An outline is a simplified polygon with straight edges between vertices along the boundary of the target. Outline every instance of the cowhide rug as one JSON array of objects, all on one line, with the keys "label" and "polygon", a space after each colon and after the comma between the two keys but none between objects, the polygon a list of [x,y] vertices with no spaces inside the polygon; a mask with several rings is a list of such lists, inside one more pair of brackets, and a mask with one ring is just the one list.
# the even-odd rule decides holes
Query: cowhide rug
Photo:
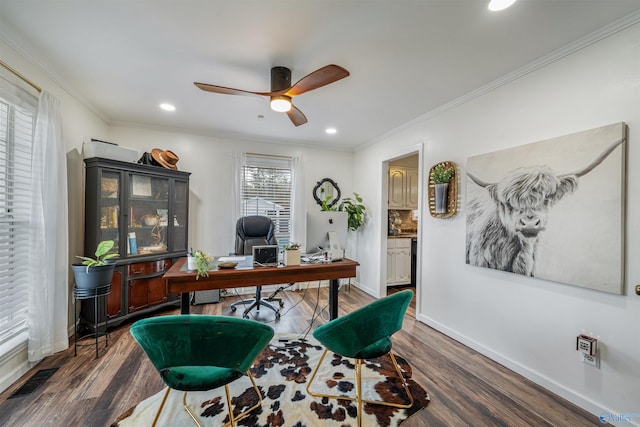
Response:
[{"label": "cowhide rug", "polygon": [[[262,427],[289,426],[297,427],[326,426],[346,427],[357,425],[357,405],[354,401],[317,398],[307,395],[306,384],[324,349],[312,336],[305,339],[289,336],[287,342],[278,341],[283,335],[277,335],[258,357],[251,371],[263,397],[263,406],[238,422],[240,426]],[[371,400],[391,400],[400,404],[408,401],[389,356],[378,359],[370,360],[362,368],[364,398]],[[425,390],[411,379],[411,369],[405,359],[396,355],[414,399],[414,406],[408,409],[399,409],[378,405],[364,404],[363,426],[396,426],[414,413],[427,406],[429,397]],[[319,393],[355,396],[354,369],[353,361],[329,353],[323,363],[323,367],[314,380],[312,390]],[[189,392],[187,402],[205,426],[222,426],[228,419],[224,386],[214,390],[203,392]],[[162,390],[120,416],[111,427],[150,426],[166,390]],[[183,392],[171,390],[159,420],[158,426],[194,427],[194,423],[182,406]],[[229,384],[234,409],[237,413],[255,404],[258,400],[247,375]]]}]

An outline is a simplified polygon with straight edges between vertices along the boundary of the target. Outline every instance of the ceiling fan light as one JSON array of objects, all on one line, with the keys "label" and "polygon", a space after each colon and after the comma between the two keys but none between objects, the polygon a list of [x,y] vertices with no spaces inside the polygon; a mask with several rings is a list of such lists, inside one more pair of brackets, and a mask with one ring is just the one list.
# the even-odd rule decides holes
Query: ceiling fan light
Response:
[{"label": "ceiling fan light", "polygon": [[288,112],[291,108],[291,98],[282,94],[281,96],[275,96],[271,97],[270,103],[272,110],[279,112]]},{"label": "ceiling fan light", "polygon": [[488,6],[488,9],[492,11],[500,11],[505,9],[512,5],[516,0],[491,0]]}]

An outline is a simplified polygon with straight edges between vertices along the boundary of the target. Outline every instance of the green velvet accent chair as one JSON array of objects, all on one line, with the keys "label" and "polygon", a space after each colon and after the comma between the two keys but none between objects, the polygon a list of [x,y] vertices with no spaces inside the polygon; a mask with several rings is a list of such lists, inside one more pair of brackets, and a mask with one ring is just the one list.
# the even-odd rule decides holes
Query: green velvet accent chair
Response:
[{"label": "green velvet accent chair", "polygon": [[[402,324],[407,308],[413,297],[413,291],[405,290],[380,299],[361,308],[318,327],[312,335],[326,348],[306,388],[311,396],[357,401],[358,426],[362,426],[362,403],[378,404],[400,408],[410,408],[413,404],[413,398],[410,392],[392,351],[391,336],[402,328]],[[363,360],[376,358],[388,354],[401,381],[409,402],[405,404],[375,400],[366,400],[362,398],[361,367]],[[312,384],[319,369],[328,351],[332,352],[341,356],[355,359],[355,367],[356,397],[320,394],[311,391]]]},{"label": "green velvet accent chair", "polygon": [[[171,389],[184,391],[183,400],[184,407],[196,424],[202,426],[197,417],[189,408],[186,401],[188,391],[205,391],[224,386],[229,410],[229,420],[224,426],[233,425],[251,411],[262,405],[262,397],[249,370],[255,359],[275,334],[272,328],[256,321],[222,316],[198,315],[169,315],[143,319],[136,322],[131,326],[130,333],[142,348],[160,374],[161,378],[168,387],[154,421],[155,426]],[[241,414],[234,415],[231,404],[228,384],[243,376],[246,372],[258,396],[258,403]]]}]

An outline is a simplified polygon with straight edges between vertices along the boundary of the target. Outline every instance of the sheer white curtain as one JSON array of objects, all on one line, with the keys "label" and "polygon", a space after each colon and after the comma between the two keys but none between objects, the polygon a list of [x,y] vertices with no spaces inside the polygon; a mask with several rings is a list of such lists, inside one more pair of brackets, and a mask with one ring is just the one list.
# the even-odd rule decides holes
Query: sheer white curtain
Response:
[{"label": "sheer white curtain", "polygon": [[66,151],[62,137],[62,126],[58,99],[43,91],[40,95],[34,137],[34,147],[32,155],[32,164],[34,172],[30,238],[31,242],[29,293],[28,357],[30,361],[34,362],[68,347],[67,325],[68,321],[68,220]]},{"label": "sheer white curtain", "polygon": [[292,220],[291,225],[291,241],[302,244],[305,239],[306,230],[305,225],[306,218],[305,214],[306,210],[304,194],[304,176],[302,170],[302,161],[300,157],[292,157],[292,212],[291,216]]},{"label": "sheer white curtain", "polygon": [[242,196],[241,191],[241,184],[242,169],[246,163],[246,153],[242,152],[232,152],[232,169],[233,185],[232,190],[231,225],[229,229],[233,231],[232,235],[233,239],[230,247],[235,249],[235,235],[236,223],[241,214],[241,200]]}]

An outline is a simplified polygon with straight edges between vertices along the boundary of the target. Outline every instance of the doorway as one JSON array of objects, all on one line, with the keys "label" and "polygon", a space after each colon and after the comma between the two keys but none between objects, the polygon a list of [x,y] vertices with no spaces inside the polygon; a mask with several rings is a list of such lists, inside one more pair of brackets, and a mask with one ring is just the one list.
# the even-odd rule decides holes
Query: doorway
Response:
[{"label": "doorway", "polygon": [[386,273],[384,283],[385,288],[381,295],[388,295],[408,288],[414,291],[414,297],[406,313],[416,318],[416,302],[420,289],[419,255],[420,241],[420,207],[422,202],[421,167],[421,147],[414,151],[406,152],[386,161],[383,170],[387,172],[387,177],[381,181],[386,184],[387,201],[383,204],[381,224],[386,224],[385,230],[386,234]]}]

